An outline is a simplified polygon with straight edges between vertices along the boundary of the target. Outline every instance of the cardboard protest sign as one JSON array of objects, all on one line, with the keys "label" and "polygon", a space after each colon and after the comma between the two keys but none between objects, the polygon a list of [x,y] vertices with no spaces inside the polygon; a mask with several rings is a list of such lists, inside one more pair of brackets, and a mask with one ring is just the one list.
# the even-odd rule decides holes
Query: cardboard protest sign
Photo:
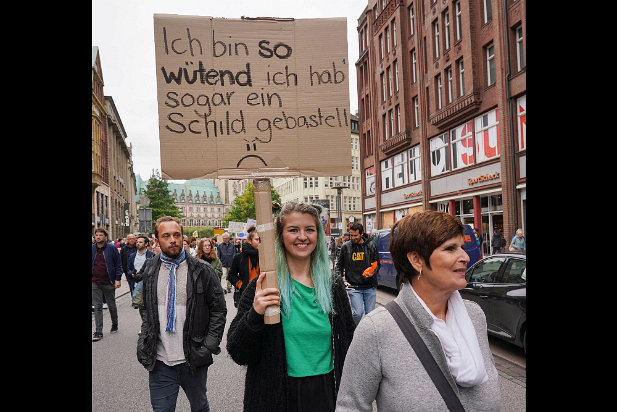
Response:
[{"label": "cardboard protest sign", "polygon": [[284,176],[338,176],[351,174],[349,93],[346,24],[346,18],[294,19],[229,19],[195,16],[154,14],[154,28],[161,165],[163,179],[240,178]]}]

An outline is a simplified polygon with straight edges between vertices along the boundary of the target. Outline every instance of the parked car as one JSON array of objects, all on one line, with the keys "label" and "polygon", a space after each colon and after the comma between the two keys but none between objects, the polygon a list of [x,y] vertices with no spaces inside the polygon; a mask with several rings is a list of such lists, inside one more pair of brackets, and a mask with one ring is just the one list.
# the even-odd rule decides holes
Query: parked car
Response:
[{"label": "parked car", "polygon": [[526,355],[526,255],[524,251],[518,252],[506,252],[485,257],[470,267],[466,272],[467,286],[459,291],[463,298],[478,303],[486,315],[488,333],[522,348]]},{"label": "parked car", "polygon": [[[378,285],[380,285],[399,290],[400,286],[397,277],[397,273],[394,267],[389,249],[390,235],[390,229],[381,229],[374,232],[377,235],[376,239],[380,262],[380,268],[377,274]],[[477,244],[476,237],[470,225],[465,224],[464,228],[465,251],[469,254],[470,260],[467,266],[468,268],[482,258],[480,250]]]}]

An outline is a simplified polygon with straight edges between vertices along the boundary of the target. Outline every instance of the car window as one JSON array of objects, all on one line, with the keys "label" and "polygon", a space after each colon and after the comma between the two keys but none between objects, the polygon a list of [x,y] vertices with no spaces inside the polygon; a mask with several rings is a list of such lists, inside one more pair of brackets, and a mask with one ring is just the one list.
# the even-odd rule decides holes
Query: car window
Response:
[{"label": "car window", "polygon": [[469,279],[469,282],[482,283],[491,283],[496,281],[496,277],[502,264],[505,260],[505,258],[488,258],[483,261],[478,263],[474,268]]},{"label": "car window", "polygon": [[502,282],[505,283],[519,283],[526,282],[526,260],[513,258],[508,261],[504,271]]}]

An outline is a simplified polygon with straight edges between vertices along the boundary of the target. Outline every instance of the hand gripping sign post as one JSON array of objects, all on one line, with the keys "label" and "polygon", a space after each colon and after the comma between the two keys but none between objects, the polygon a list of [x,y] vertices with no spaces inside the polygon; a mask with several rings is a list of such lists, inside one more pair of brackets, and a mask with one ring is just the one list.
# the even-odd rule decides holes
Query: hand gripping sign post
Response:
[{"label": "hand gripping sign post", "polygon": [[[343,176],[351,175],[350,126],[347,44],[347,26],[345,18],[304,19],[254,18],[228,19],[199,16],[154,14],[154,28],[161,165],[163,179],[252,178],[254,182],[257,228],[263,243],[259,253],[261,271],[266,273],[266,287],[277,287],[274,253],[274,230],[271,207],[271,177]],[[281,319],[275,308],[266,312],[265,323],[277,323]]]}]

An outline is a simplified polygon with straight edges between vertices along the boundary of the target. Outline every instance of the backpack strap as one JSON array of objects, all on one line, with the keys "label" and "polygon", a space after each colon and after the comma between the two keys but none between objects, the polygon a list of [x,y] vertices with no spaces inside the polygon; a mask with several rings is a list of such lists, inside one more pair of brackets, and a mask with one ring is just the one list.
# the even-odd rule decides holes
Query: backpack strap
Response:
[{"label": "backpack strap", "polygon": [[393,300],[384,306],[390,313],[407,339],[441,395],[450,411],[464,412],[463,406],[441,370],[412,323],[408,319],[398,304]]}]

